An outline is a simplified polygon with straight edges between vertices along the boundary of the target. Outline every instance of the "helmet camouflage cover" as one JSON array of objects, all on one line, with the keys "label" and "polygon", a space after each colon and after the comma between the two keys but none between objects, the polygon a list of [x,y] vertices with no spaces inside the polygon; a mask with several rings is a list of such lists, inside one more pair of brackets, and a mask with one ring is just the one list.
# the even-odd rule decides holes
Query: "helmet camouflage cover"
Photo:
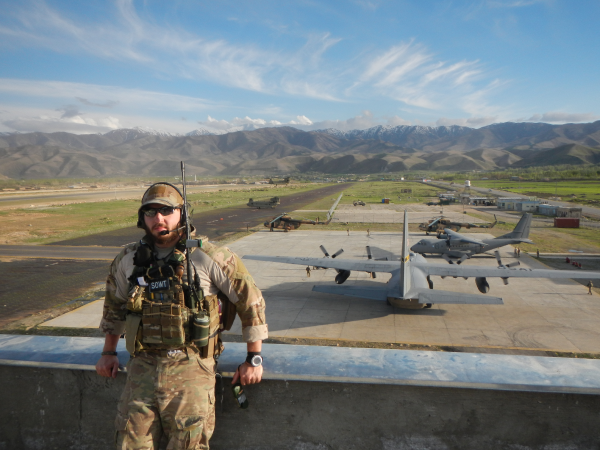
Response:
[{"label": "helmet camouflage cover", "polygon": [[160,204],[173,207],[179,207],[183,205],[183,199],[179,192],[172,185],[161,183],[157,183],[150,187],[143,196],[141,206],[143,207],[149,204]]}]

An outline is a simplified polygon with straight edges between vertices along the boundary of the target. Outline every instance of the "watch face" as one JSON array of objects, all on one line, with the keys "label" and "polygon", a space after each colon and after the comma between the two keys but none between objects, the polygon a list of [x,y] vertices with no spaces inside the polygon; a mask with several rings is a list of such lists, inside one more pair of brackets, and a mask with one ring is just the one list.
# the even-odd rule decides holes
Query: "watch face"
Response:
[{"label": "watch face", "polygon": [[262,356],[258,355],[256,355],[252,357],[250,362],[252,366],[257,367],[261,365],[263,360]]}]

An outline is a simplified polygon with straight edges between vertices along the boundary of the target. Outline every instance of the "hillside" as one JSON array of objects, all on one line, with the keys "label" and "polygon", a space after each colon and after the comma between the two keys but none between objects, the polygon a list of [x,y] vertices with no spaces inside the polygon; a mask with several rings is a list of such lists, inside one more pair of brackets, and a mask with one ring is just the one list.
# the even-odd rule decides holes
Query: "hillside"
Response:
[{"label": "hillside", "polygon": [[83,177],[134,175],[174,176],[178,173],[180,160],[184,160],[192,172],[199,175],[271,174],[313,172],[362,174],[411,170],[492,170],[502,168],[562,164],[600,164],[600,121],[588,124],[555,125],[526,123],[503,123],[477,129],[462,127],[381,127],[344,133],[334,130],[306,132],[290,127],[264,128],[218,135],[196,133],[183,136],[176,136],[137,129],[112,131],[106,134],[78,135],[67,133],[0,134],[0,177],[20,178]]},{"label": "hillside", "polygon": [[543,165],[564,165],[600,164],[600,148],[593,148],[575,144],[568,144],[556,148],[532,153],[531,155],[520,160],[514,163],[511,167],[531,167]]}]

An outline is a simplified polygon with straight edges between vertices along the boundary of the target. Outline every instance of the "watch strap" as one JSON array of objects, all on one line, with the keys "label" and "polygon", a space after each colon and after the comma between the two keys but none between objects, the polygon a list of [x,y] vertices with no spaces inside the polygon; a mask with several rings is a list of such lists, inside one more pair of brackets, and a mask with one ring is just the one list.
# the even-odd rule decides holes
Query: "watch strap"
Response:
[{"label": "watch strap", "polygon": [[101,356],[116,356],[119,354],[115,351],[103,351],[102,353],[101,351]]}]

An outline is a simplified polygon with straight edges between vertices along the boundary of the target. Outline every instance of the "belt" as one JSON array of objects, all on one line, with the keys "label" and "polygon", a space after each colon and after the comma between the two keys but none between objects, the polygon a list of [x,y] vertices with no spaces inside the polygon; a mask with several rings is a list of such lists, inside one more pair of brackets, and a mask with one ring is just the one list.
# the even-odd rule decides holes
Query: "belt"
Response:
[{"label": "belt", "polygon": [[135,356],[150,356],[171,357],[175,357],[176,355],[183,354],[196,353],[193,348],[187,347],[176,349],[150,349],[144,350],[137,352]]}]

